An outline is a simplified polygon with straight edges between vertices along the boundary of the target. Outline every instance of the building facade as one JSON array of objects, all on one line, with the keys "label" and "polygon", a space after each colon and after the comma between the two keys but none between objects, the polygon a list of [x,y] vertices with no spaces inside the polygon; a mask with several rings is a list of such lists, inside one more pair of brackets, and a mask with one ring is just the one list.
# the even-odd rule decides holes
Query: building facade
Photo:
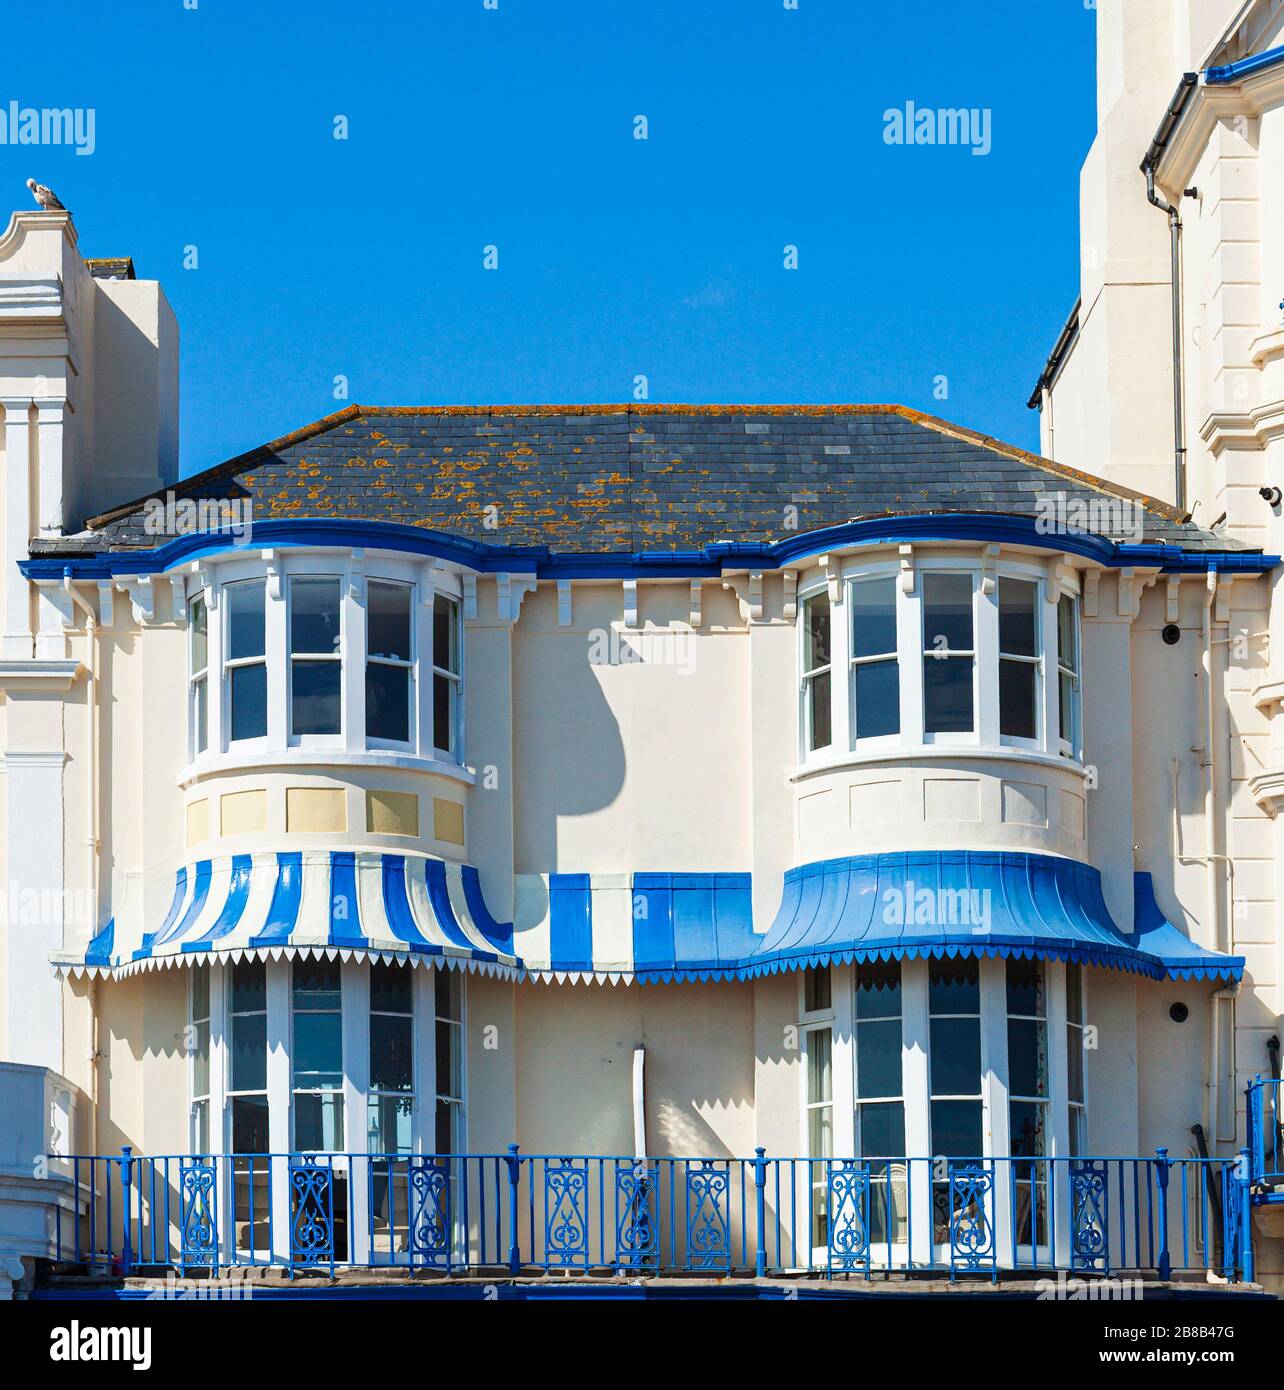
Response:
[{"label": "building facade", "polygon": [[[1117,364],[1162,377],[1164,285],[1143,292],[1119,268],[1169,237],[1137,174],[1135,221],[1110,173],[1144,84],[1109,63],[1182,49],[1102,0],[1103,132],[1085,170],[1085,214],[1120,236],[1041,381],[1043,457],[897,406],[350,408],[177,483],[175,326],[161,291],[122,262],[84,261],[67,213],[16,214],[0,243],[0,352],[4,437],[1,881],[9,886],[0,955],[0,1104],[11,1119],[0,1159],[0,1273],[21,1287],[54,1263],[104,1272],[395,1265],[457,1273],[592,1268],[644,1273],[1191,1277],[1210,1285],[1279,1278],[1271,1196],[1278,1166],[1268,1042],[1278,1028],[1274,715],[1281,698],[1272,662],[1279,505],[1255,493],[1269,477],[1272,319],[1259,304],[1260,392],[1242,413],[1218,411],[1206,459],[1191,448],[1180,506],[1168,417]],[[1213,150],[1232,102],[1263,103],[1264,66],[1233,68],[1270,37],[1265,6],[1247,6],[1190,99]],[[1176,197],[1191,175],[1157,167],[1154,186]]]}]

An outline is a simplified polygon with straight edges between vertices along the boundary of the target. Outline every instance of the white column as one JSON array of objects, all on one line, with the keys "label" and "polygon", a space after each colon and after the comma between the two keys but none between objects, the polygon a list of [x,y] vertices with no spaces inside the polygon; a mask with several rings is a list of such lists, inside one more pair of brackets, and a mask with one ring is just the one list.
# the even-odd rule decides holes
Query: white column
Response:
[{"label": "white column", "polygon": [[36,399],[37,419],[38,480],[37,524],[40,535],[56,535],[61,533],[63,526],[63,434],[65,399],[59,396]]},{"label": "white column", "polygon": [[897,576],[897,650],[899,671],[901,743],[911,747],[923,744],[923,679],[924,639],[921,603],[921,582],[914,570],[911,556],[903,556],[901,569]]},{"label": "white column", "polygon": [[856,1156],[855,1117],[855,1071],[853,965],[831,966],[831,997],[833,1004],[832,1063],[834,1157],[842,1159]]},{"label": "white column", "polygon": [[851,675],[851,622],[847,580],[841,577],[837,591],[839,601],[831,604],[831,686],[832,752],[838,755],[851,749],[854,734],[850,705]]},{"label": "white column", "polygon": [[976,597],[974,643],[976,654],[974,661],[974,674],[977,709],[977,729],[982,746],[997,747],[1000,743],[1000,716],[997,673],[999,636],[999,587],[996,573],[992,593],[986,594],[984,583],[978,585]]},{"label": "white column", "polygon": [[912,1229],[911,1261],[924,1266],[932,1260],[933,1248],[932,1163],[913,1160],[931,1159],[929,1045],[928,964],[923,960],[905,960],[902,965],[903,1049],[903,1071],[906,1155],[910,1160],[907,1177]]},{"label": "white column", "polygon": [[292,1149],[291,1122],[290,995],[291,962],[270,960],[266,963],[267,1041],[267,1085],[269,1101],[269,1150],[273,1155],[270,1187],[273,1223],[272,1233],[273,1253],[277,1260],[288,1260],[290,1249],[290,1226],[289,1153]]},{"label": "white column", "polygon": [[433,1154],[435,1147],[436,1069],[435,988],[436,975],[435,968],[415,967],[414,971],[413,1076],[415,1103],[412,1145],[415,1152]]},{"label": "white column", "polygon": [[33,654],[29,582],[18,572],[17,563],[27,557],[32,529],[31,507],[30,398],[3,397],[0,402],[5,408],[4,515],[5,563],[3,655],[8,658],[31,659]]},{"label": "white column", "polygon": [[65,890],[63,769],[68,756],[62,751],[10,751],[4,754],[7,800],[7,860],[10,876],[4,895],[8,905],[8,953],[7,968],[9,1061],[44,1066],[63,1073],[62,982],[50,969],[50,953],[66,946],[86,944],[97,924],[94,920],[67,923]]},{"label": "white column", "polygon": [[1007,1031],[1006,960],[1001,959],[980,959],[981,1047],[983,1114],[983,1149],[986,1157],[992,1158],[993,1187],[991,1216],[994,1223],[996,1249],[1000,1265],[1011,1265],[1014,1260],[1014,1234],[1012,1222],[1012,1164],[1007,1159],[1011,1152]]},{"label": "white column", "polygon": [[341,965],[342,1041],[344,1084],[344,1147],[349,1157],[349,1258],[357,1265],[371,1264],[369,1234],[369,1161],[359,1156],[368,1153],[367,1098],[370,1084],[369,1061],[369,1017],[370,985],[369,966],[364,962],[352,962]]},{"label": "white column", "polygon": [[1058,1267],[1068,1267],[1070,1250],[1069,1113],[1069,1084],[1067,1046],[1066,964],[1050,961],[1045,964],[1045,992],[1047,1016],[1048,1096],[1048,1155],[1057,1162],[1048,1163],[1050,1192],[1055,1187],[1056,1214],[1055,1229],[1051,1234]]},{"label": "white column", "polygon": [[281,752],[288,746],[290,670],[287,623],[288,603],[288,580],[283,571],[278,551],[275,562],[270,564],[265,599],[265,649],[267,665],[267,737],[269,749]]},{"label": "white column", "polygon": [[344,585],[344,591],[341,599],[342,615],[341,623],[343,731],[345,748],[351,751],[362,751],[365,746],[365,659],[367,643],[366,628],[366,582],[362,560],[354,555]]}]

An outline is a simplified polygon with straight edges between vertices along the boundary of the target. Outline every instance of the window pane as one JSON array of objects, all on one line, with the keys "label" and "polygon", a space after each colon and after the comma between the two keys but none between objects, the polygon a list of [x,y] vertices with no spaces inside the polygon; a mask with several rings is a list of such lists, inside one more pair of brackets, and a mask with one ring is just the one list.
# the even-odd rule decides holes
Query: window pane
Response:
[{"label": "window pane", "polygon": [[901,1018],[901,971],[899,961],[858,965],[856,976],[855,1011],[857,1019],[885,1018]]},{"label": "window pane", "polygon": [[928,655],[924,659],[924,708],[925,732],[933,733],[971,732],[973,728],[973,660],[969,657],[940,658]]},{"label": "window pane", "polygon": [[295,654],[337,654],[340,647],[340,626],[339,617],[340,583],[338,577],[299,577],[290,581],[291,610],[290,633],[290,651]]},{"label": "window pane", "polygon": [[456,1151],[458,1143],[458,1124],[459,1106],[448,1102],[438,1101],[436,1108],[435,1133],[435,1154],[449,1154]]},{"label": "window pane", "polygon": [[831,644],[829,599],[827,594],[821,594],[807,600],[805,610],[803,672],[830,665]]},{"label": "window pane", "polygon": [[1072,1024],[1067,1026],[1068,1089],[1069,1099],[1073,1102],[1080,1103],[1084,1102],[1084,1034],[1080,1028]]},{"label": "window pane", "polygon": [[932,1152],[948,1157],[963,1158],[982,1156],[982,1107],[980,1101],[964,1101],[953,1100],[931,1102]]},{"label": "window pane", "polygon": [[260,1013],[232,1017],[231,1086],[232,1091],[252,1091],[266,1089],[266,1016]]},{"label": "window pane", "polygon": [[208,662],[208,614],[204,597],[199,595],[190,603],[190,672],[194,673],[206,669]]},{"label": "window pane", "polygon": [[1077,673],[1078,667],[1078,638],[1077,605],[1073,596],[1062,594],[1058,601],[1058,660],[1060,665]]},{"label": "window pane", "polygon": [[950,960],[933,960],[929,966],[929,1009],[932,1014],[979,1014],[980,1004],[978,963],[974,958]]},{"label": "window pane", "polygon": [[439,1020],[436,1025],[436,1089],[439,1096],[456,1098],[460,1097],[459,1078],[459,1067],[457,1025]]},{"label": "window pane", "polygon": [[808,679],[807,688],[809,731],[809,751],[827,747],[832,743],[831,697],[830,672],[826,672]]},{"label": "window pane", "polygon": [[805,1010],[810,1013],[829,1009],[832,1005],[831,982],[829,967],[807,969],[804,979],[805,989]]},{"label": "window pane", "polygon": [[210,1036],[210,1026],[208,1018],[194,1022],[192,1084],[192,1096],[208,1096],[210,1089],[210,1062],[209,1058]]},{"label": "window pane", "polygon": [[410,1091],[412,1087],[412,1021],[409,1017],[372,1014],[370,1018],[370,1061],[371,1089],[381,1091]]},{"label": "window pane", "polygon": [[1037,656],[1039,652],[1037,625],[1038,586],[1034,582],[1009,578],[999,578],[999,632],[1000,652],[1011,655]]},{"label": "window pane", "polygon": [[889,578],[856,582],[852,588],[853,618],[853,656],[860,657],[895,653],[897,649],[896,616],[896,580]]},{"label": "window pane", "polygon": [[934,1095],[972,1096],[980,1093],[981,1054],[979,1019],[940,1019],[930,1020],[930,1056],[931,1090]]},{"label": "window pane", "polygon": [[264,604],[265,586],[262,581],[244,581],[228,585],[225,591],[227,608],[228,640],[228,659],[232,660],[265,655],[265,623]]},{"label": "window pane", "polygon": [[1071,1022],[1080,1023],[1084,1022],[1083,1005],[1083,997],[1084,973],[1082,964],[1075,962],[1069,962],[1066,967],[1067,1017]]},{"label": "window pane", "polygon": [[371,581],[368,586],[367,606],[368,655],[393,657],[408,661],[411,657],[411,591],[408,586]]},{"label": "window pane", "polygon": [[[413,1104],[409,1097],[389,1096],[370,1096],[368,1102],[368,1128],[369,1152],[379,1154],[407,1152],[411,1149]],[[375,1179],[386,1178],[386,1173],[380,1174],[376,1169]],[[403,1215],[405,1197],[399,1197]]]},{"label": "window pane", "polygon": [[1074,744],[1074,708],[1077,695],[1073,676],[1060,672],[1059,677],[1059,730],[1061,739],[1068,743]]},{"label": "window pane", "polygon": [[1002,735],[1032,739],[1037,737],[1036,681],[1037,669],[1033,663],[1001,660],[999,666],[1000,708],[1000,730]]},{"label": "window pane", "polygon": [[251,665],[231,668],[230,674],[230,739],[234,741],[266,736],[267,673],[264,662]]},{"label": "window pane", "polygon": [[295,961],[292,974],[292,989],[293,1005],[296,1010],[314,1010],[339,1009],[341,1005],[341,973],[337,962],[310,960]]},{"label": "window pane", "polygon": [[266,980],[265,967],[262,962],[244,962],[235,964],[232,969],[230,1006],[233,1013],[260,1011],[266,1009]]},{"label": "window pane", "polygon": [[333,661],[319,662],[295,661],[291,663],[292,706],[291,725],[293,734],[338,734],[341,730],[341,664]]},{"label": "window pane", "polygon": [[191,1013],[193,1019],[208,1019],[210,1011],[210,993],[209,968],[205,966],[197,966],[191,970]]},{"label": "window pane", "polygon": [[[1031,1157],[1043,1156],[1045,1152],[1045,1114],[1047,1107],[1038,1103],[1014,1102],[1010,1105],[1011,1144],[1012,1156]],[[1021,1165],[1018,1170],[1026,1179],[1032,1175],[1030,1165]],[[1035,1170],[1040,1179],[1044,1177],[1043,1168]]]},{"label": "window pane", "polygon": [[268,1102],[265,1096],[234,1097],[231,1104],[232,1116],[232,1150],[238,1154],[264,1154],[270,1152],[270,1143],[268,1127]]},{"label": "window pane", "polygon": [[1009,958],[1006,964],[1006,1009],[1009,1014],[1039,1017],[1045,1016],[1043,963],[1036,960],[1022,960]]},{"label": "window pane", "polygon": [[455,752],[455,698],[456,684],[449,676],[433,675],[433,695],[434,747],[448,753]]},{"label": "window pane", "polygon": [[[858,1107],[858,1148],[861,1158],[882,1157],[905,1157],[904,1108],[900,1102],[889,1104],[863,1104]],[[879,1200],[880,1194],[876,1194],[875,1201]]]},{"label": "window pane", "polygon": [[411,1014],[413,1006],[413,973],[403,966],[376,962],[370,969],[370,1008],[374,1012]]},{"label": "window pane", "polygon": [[1013,1096],[1040,1097],[1047,1094],[1047,1065],[1044,1024],[1037,1020],[1009,1018],[1008,1028],[1009,1092]]},{"label": "window pane", "polygon": [[192,1138],[195,1154],[208,1154],[210,1149],[209,1138],[209,1100],[200,1100],[192,1106],[193,1122],[193,1133]]},{"label": "window pane", "polygon": [[973,650],[973,583],[971,574],[940,574],[928,572],[923,574],[924,612],[924,649]]},{"label": "window pane", "polygon": [[460,979],[458,972],[447,969],[440,969],[435,972],[434,987],[434,1010],[436,1017],[458,1021],[462,1019]]},{"label": "window pane", "polygon": [[807,1054],[808,1090],[808,1103],[827,1102],[832,1099],[831,1059],[832,1047],[831,1032],[828,1028],[814,1030],[807,1035],[806,1044]]},{"label": "window pane", "polygon": [[434,599],[433,630],[433,665],[458,675],[459,669],[458,646],[458,607],[453,601],[439,595]]},{"label": "window pane", "polygon": [[898,734],[900,729],[899,712],[899,670],[896,660],[859,665],[854,668],[854,695],[857,738],[864,738]]},{"label": "window pane", "polygon": [[303,1093],[294,1096],[295,1132],[295,1147],[300,1151],[331,1151],[343,1148],[343,1125],[342,1096],[336,1093],[309,1094]]},{"label": "window pane", "polygon": [[856,1062],[857,1094],[860,1099],[901,1096],[902,1091],[901,1067],[902,1057],[901,1020],[891,1020],[886,1022],[862,1023],[856,1029]]},{"label": "window pane", "polygon": [[406,742],[409,738],[411,672],[407,667],[370,663],[366,670],[366,731],[369,738]]},{"label": "window pane", "polygon": [[809,1158],[828,1158],[833,1156],[832,1118],[832,1107],[826,1106],[808,1110],[808,1126]]},{"label": "window pane", "polygon": [[193,714],[195,725],[195,746],[197,754],[206,751],[208,744],[208,677],[202,677],[194,683],[194,701]]},{"label": "window pane", "polygon": [[293,1043],[295,1084],[301,1086],[336,1087],[342,1084],[342,1048],[341,1015],[337,1013],[318,1013],[296,1012],[294,1020],[294,1034]]}]

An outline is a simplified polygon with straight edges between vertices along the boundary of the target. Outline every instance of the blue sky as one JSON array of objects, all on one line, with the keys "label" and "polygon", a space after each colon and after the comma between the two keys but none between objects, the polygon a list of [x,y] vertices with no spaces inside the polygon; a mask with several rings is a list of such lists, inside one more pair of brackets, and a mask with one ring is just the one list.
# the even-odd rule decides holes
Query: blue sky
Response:
[{"label": "blue sky", "polygon": [[[439,0],[387,3],[184,0],[46,0],[8,14],[1,105],[93,107],[96,149],[86,158],[67,148],[0,146],[13,206],[26,205],[26,176],[51,184],[74,211],[84,255],[133,254],[140,276],[161,279],[182,325],[182,471],[190,473],[338,409],[333,379],[347,377],[350,402],[388,404],[627,401],[644,374],[652,402],[902,402],[1035,448],[1038,419],[1024,401],[1077,291],[1077,171],[1092,137],[1094,12],[1080,0],[868,3],[851,0],[635,0]],[[988,110],[991,149],[884,143],[884,112],[905,106]],[[483,269],[485,246],[498,247],[498,270]],[[784,269],[785,246],[797,246],[798,269]],[[634,139],[636,115],[647,117],[648,140]],[[334,139],[336,115],[348,118],[348,139]]]}]

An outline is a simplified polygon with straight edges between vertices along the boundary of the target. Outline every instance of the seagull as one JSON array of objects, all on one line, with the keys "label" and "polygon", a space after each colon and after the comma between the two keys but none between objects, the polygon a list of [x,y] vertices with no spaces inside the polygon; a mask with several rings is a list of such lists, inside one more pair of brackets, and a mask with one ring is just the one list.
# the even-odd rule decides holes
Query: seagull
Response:
[{"label": "seagull", "polygon": [[26,184],[40,208],[53,211],[66,210],[64,205],[50,188],[37,182],[32,178],[28,178]]}]

